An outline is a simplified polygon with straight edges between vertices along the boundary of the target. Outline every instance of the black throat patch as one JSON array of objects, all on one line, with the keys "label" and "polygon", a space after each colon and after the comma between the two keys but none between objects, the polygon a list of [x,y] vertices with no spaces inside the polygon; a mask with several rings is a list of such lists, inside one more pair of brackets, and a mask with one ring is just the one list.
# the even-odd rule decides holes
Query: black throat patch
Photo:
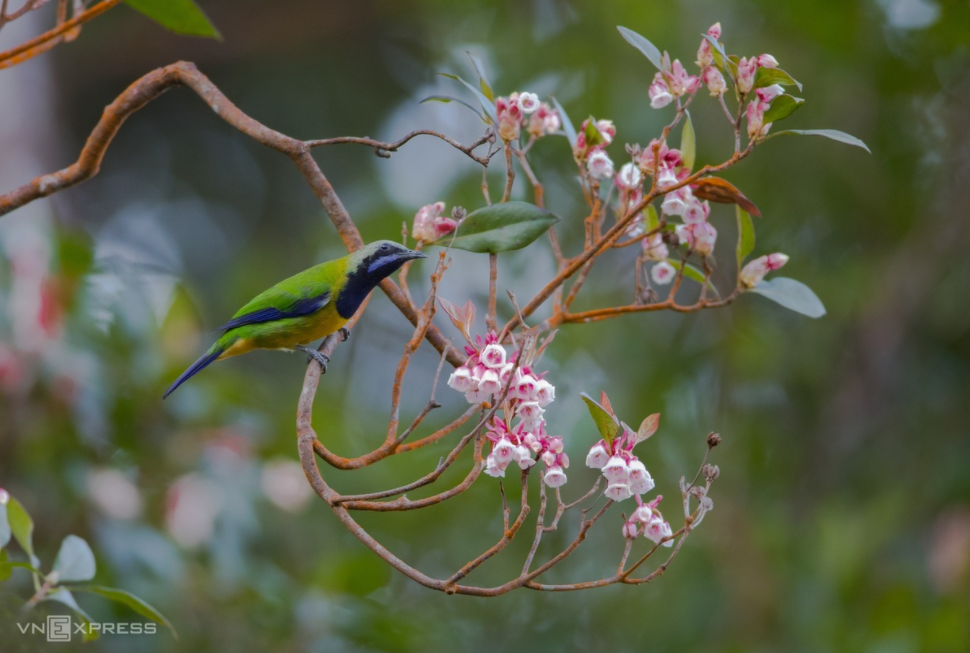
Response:
[{"label": "black throat patch", "polygon": [[339,291],[335,306],[338,313],[343,319],[350,319],[357,311],[370,292],[385,278],[401,267],[407,260],[395,255],[376,253],[367,257],[358,265],[356,269],[349,272],[345,286]]}]

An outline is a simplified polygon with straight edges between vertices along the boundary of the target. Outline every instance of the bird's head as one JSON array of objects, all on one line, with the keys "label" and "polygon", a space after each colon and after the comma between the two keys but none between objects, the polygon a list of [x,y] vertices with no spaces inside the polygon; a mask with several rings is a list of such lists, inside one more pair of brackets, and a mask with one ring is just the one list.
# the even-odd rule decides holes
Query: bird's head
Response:
[{"label": "bird's head", "polygon": [[410,260],[426,258],[424,253],[409,249],[401,244],[386,240],[381,240],[366,245],[352,254],[352,260],[355,266],[355,272],[366,278],[372,280],[376,283],[390,275]]}]

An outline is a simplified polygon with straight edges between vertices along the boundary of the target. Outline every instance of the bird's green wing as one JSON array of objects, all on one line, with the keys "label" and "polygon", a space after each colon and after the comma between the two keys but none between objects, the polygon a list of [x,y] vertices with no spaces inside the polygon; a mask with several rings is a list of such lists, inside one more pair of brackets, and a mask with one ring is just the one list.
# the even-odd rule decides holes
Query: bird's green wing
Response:
[{"label": "bird's green wing", "polygon": [[225,331],[245,325],[253,324],[309,315],[321,309],[331,301],[334,290],[334,279],[340,279],[338,267],[342,261],[338,260],[316,266],[284,280],[255,297],[238,311],[230,321],[220,327],[219,331]]}]

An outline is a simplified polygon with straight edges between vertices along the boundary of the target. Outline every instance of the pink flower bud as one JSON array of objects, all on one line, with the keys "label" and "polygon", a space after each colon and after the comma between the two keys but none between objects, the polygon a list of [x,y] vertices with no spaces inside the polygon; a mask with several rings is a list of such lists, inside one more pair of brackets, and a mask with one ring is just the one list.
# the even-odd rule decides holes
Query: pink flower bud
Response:
[{"label": "pink flower bud", "polygon": [[560,454],[563,452],[564,448],[563,438],[560,436],[553,436],[546,439],[546,447],[551,451],[556,454]]},{"label": "pink flower bud", "polygon": [[611,483],[618,482],[626,483],[629,475],[629,469],[626,461],[620,456],[615,455],[610,457],[606,464],[602,469],[602,473]]},{"label": "pink flower bud", "polygon": [[626,481],[622,481],[612,482],[612,480],[605,491],[606,496],[614,501],[622,501],[629,498],[633,495],[629,485]]},{"label": "pink flower bud", "polygon": [[666,285],[672,282],[676,274],[675,268],[669,263],[665,261],[662,261],[654,265],[651,271],[651,279],[658,285]]},{"label": "pink flower bud", "polygon": [[490,344],[485,347],[480,356],[481,361],[485,366],[494,370],[499,369],[504,367],[506,363],[506,353],[505,348],[498,344]]},{"label": "pink flower bud", "polygon": [[667,246],[663,241],[662,235],[659,232],[643,239],[642,244],[644,255],[649,260],[662,261],[669,257],[669,251]]},{"label": "pink flower bud", "polygon": [[[499,378],[503,388],[509,382],[509,378],[514,368],[514,363],[506,363],[502,368]],[[510,389],[510,395],[511,393],[511,387]]]},{"label": "pink flower bud", "polygon": [[749,58],[740,58],[738,65],[738,73],[737,82],[739,90],[743,95],[751,91],[758,66],[758,62],[756,57]]},{"label": "pink flower bud", "polygon": [[596,120],[596,127],[604,141],[604,145],[607,145],[611,144],[616,134],[616,128],[612,120],[604,119]]},{"label": "pink flower bud", "polygon": [[412,237],[421,242],[430,243],[435,241],[439,237],[435,228],[435,222],[441,218],[441,214],[445,209],[445,203],[440,201],[433,204],[427,205],[419,209],[415,216],[412,229]]},{"label": "pink flower bud", "polygon": [[772,55],[768,54],[762,54],[757,57],[757,62],[759,66],[767,68],[775,68],[778,66],[778,62]]},{"label": "pink flower bud", "polygon": [[523,92],[518,95],[517,101],[519,107],[524,114],[531,114],[537,110],[540,105],[538,96],[535,93]]},{"label": "pink flower bud", "polygon": [[615,183],[621,189],[629,191],[639,187],[642,180],[642,174],[638,167],[629,162],[622,166],[619,172],[616,176]]},{"label": "pink flower bud", "polygon": [[546,451],[541,454],[541,458],[544,464],[548,467],[552,467],[556,465],[557,456],[554,452],[550,451]]},{"label": "pink flower bud", "polygon": [[542,449],[542,445],[539,439],[532,433],[526,433],[523,439],[523,444],[528,447],[534,452],[538,452]]},{"label": "pink flower bud", "polygon": [[721,25],[718,21],[710,27],[707,32],[708,35],[717,40],[719,40],[722,33],[722,29]]},{"label": "pink flower bud", "polygon": [[774,253],[767,256],[766,263],[769,271],[773,271],[781,268],[788,262],[789,256],[782,253]]},{"label": "pink flower bud", "polygon": [[690,226],[693,234],[693,248],[696,253],[702,256],[710,256],[713,252],[717,234],[716,229],[709,222],[701,222]]},{"label": "pink flower bud", "polygon": [[613,162],[605,151],[598,149],[593,152],[589,157],[587,163],[587,168],[591,177],[598,179],[606,177],[611,177],[614,173]]},{"label": "pink flower bud", "polygon": [[629,522],[624,522],[622,529],[622,534],[624,538],[630,539],[634,539],[638,536],[639,532],[639,525],[635,522],[631,521]]},{"label": "pink flower bud", "polygon": [[555,387],[550,383],[544,379],[541,379],[536,383],[535,398],[540,407],[545,407],[554,401],[555,397]]},{"label": "pink flower bud", "polygon": [[676,184],[678,180],[676,173],[672,168],[664,166],[661,169],[656,181],[658,187],[663,188]]},{"label": "pink flower bud", "polygon": [[710,93],[711,97],[717,97],[722,95],[726,92],[727,88],[726,82],[721,72],[716,67],[710,67],[704,70],[702,77],[703,81],[707,86]]},{"label": "pink flower bud", "polygon": [[753,100],[747,105],[746,112],[746,116],[748,124],[747,129],[749,138],[754,139],[764,135],[767,131],[767,127],[763,122],[764,112],[770,106],[758,100]]},{"label": "pink flower bud", "polygon": [[648,95],[650,99],[650,106],[655,109],[659,109],[664,107],[671,103],[674,99],[666,82],[662,74],[658,71],[648,89]]},{"label": "pink flower bud", "polygon": [[674,60],[671,69],[670,78],[668,83],[671,94],[675,97],[679,97],[685,94],[693,91],[698,87],[699,83],[698,76],[689,75],[679,60]]},{"label": "pink flower bud", "polygon": [[775,98],[784,93],[784,89],[778,83],[770,86],[756,89],[756,93],[759,100],[763,103],[771,103]]},{"label": "pink flower bud", "polygon": [[544,475],[543,479],[547,486],[554,488],[559,487],[566,483],[567,479],[566,475],[561,468],[557,466],[553,466],[548,469]]},{"label": "pink flower bud", "polygon": [[531,401],[535,399],[535,394],[537,390],[537,379],[531,374],[525,373],[520,370],[517,371],[516,378],[510,388],[509,398],[518,399],[524,401]]}]

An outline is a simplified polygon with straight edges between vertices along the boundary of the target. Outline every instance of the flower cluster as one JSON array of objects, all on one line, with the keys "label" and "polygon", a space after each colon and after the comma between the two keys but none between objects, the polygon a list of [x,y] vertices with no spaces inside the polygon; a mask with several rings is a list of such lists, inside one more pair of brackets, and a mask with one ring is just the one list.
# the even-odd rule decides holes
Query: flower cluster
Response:
[{"label": "flower cluster", "polygon": [[516,140],[520,137],[522,127],[525,126],[529,134],[535,138],[554,133],[560,128],[561,122],[557,111],[547,103],[541,102],[536,94],[528,92],[513,92],[509,97],[498,97],[495,102],[496,115],[498,119],[498,133],[500,138],[507,142]]},{"label": "flower cluster", "polygon": [[509,356],[494,332],[484,337],[476,336],[474,343],[465,347],[469,359],[452,373],[448,381],[448,386],[465,394],[466,400],[473,404],[500,399],[507,385],[508,391],[503,400],[504,417],[494,416],[486,434],[493,446],[485,462],[485,474],[503,478],[506,470],[513,462],[525,471],[541,459],[545,466],[543,480],[551,487],[559,487],[567,481],[564,470],[569,467],[569,459],[563,448],[562,436],[550,436],[546,431],[545,408],[555,400],[555,387],[540,374],[535,373],[528,365],[517,366],[519,355],[518,349]]},{"label": "flower cluster", "polygon": [[743,285],[748,288],[753,288],[761,282],[768,272],[777,270],[784,266],[789,260],[789,256],[782,253],[772,253],[774,254],[765,255],[752,260],[744,266],[740,273],[740,280]]},{"label": "flower cluster", "polygon": [[608,483],[605,493],[607,497],[615,501],[622,501],[634,495],[640,495],[650,491],[655,487],[654,481],[642,462],[631,452],[637,441],[637,434],[629,431],[609,442],[601,440],[592,446],[586,460],[587,467],[601,470]]},{"label": "flower cluster", "polygon": [[689,75],[680,61],[675,59],[671,65],[668,55],[664,52],[662,70],[657,72],[648,90],[651,107],[657,109],[665,107],[674,100],[686,94],[694,92],[700,86],[700,80],[697,76]]},{"label": "flower cluster", "polygon": [[574,158],[581,164],[585,161],[590,176],[594,179],[608,178],[614,176],[614,164],[604,149],[612,143],[616,135],[616,127],[612,121],[604,119],[597,120],[590,117],[581,124],[573,149]]},{"label": "flower cluster", "polygon": [[454,231],[460,222],[452,217],[442,216],[446,206],[444,202],[439,201],[422,207],[416,214],[413,222],[412,237],[419,242],[428,243],[433,243],[443,236]]},{"label": "flower cluster", "polygon": [[660,494],[654,500],[644,503],[638,495],[636,499],[639,507],[623,525],[622,530],[623,536],[632,539],[642,534],[646,538],[658,544],[663,542],[663,546],[669,547],[673,546],[673,540],[664,538],[672,538],[673,533],[669,523],[665,521],[657,507],[662,499]]},{"label": "flower cluster", "polygon": [[[707,39],[702,39],[701,43],[698,50],[696,63],[701,69],[700,79],[707,87],[712,97],[718,97],[723,96],[727,89],[727,85],[723,76],[719,69],[713,65],[714,59],[710,49],[710,44]],[[709,28],[707,35],[716,40],[720,38],[721,34],[721,28],[720,23],[716,23]]]},{"label": "flower cluster", "polygon": [[770,86],[756,89],[755,94],[756,98],[749,102],[746,108],[747,130],[750,139],[763,138],[767,133],[771,123],[764,124],[764,114],[770,107],[773,100],[784,93],[783,89],[778,83]]}]

